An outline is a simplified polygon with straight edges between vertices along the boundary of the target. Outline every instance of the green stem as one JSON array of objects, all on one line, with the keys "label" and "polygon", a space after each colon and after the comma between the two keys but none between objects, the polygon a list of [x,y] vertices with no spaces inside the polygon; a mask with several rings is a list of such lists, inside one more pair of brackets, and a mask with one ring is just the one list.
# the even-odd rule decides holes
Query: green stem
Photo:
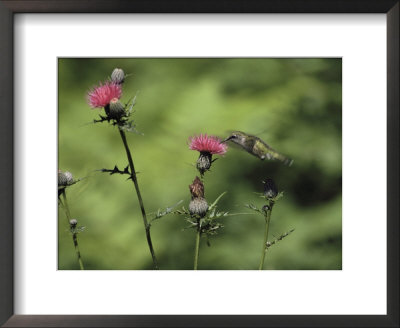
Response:
[{"label": "green stem", "polygon": [[119,126],[119,131],[125,148],[129,164],[131,171],[130,175],[133,182],[136,190],[137,196],[140,206],[143,219],[143,223],[144,223],[147,241],[149,247],[153,262],[154,268],[158,270],[158,265],[157,261],[153,247],[150,232],[150,226],[148,222],[142,198],[137,180],[136,173],[133,161],[126,137],[125,133]]},{"label": "green stem", "polygon": [[64,210],[66,214],[66,217],[68,222],[68,226],[69,226],[69,222],[71,219],[70,211],[69,208],[66,196],[66,193],[65,188],[62,193],[64,201],[64,203],[60,203],[63,205]]},{"label": "green stem", "polygon": [[194,270],[197,270],[198,265],[199,249],[201,233],[201,223],[199,218],[198,222],[198,226],[196,234],[195,255],[194,253]]},{"label": "green stem", "polygon": [[270,222],[272,209],[274,202],[272,201],[270,201],[268,210],[266,211],[265,218],[265,227],[263,243],[261,258],[259,266],[259,270],[263,270],[265,258],[267,247],[268,235]]},{"label": "green stem", "polygon": [[83,262],[82,261],[80,252],[78,244],[77,235],[76,233],[73,233],[73,240],[75,248],[76,253],[78,258],[78,260],[80,267],[81,270],[84,270]]},{"label": "green stem", "polygon": [[[79,264],[81,270],[84,270],[83,261],[82,263],[81,255],[79,250],[77,238],[77,234],[75,233],[72,234],[75,249],[77,256]],[[72,219],[71,217],[65,190],[64,189],[62,193],[64,201],[63,203],[61,202],[65,211],[68,223],[68,226],[70,226],[70,220]]]}]

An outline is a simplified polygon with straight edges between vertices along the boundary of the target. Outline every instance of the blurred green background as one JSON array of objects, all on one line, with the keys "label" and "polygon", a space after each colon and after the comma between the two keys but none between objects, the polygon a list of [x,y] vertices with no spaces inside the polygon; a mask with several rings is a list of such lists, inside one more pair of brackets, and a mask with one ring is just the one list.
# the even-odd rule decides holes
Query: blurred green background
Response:
[{"label": "blurred green background", "polygon": [[[294,159],[291,168],[274,161],[263,161],[232,147],[212,165],[212,171],[205,174],[205,196],[210,204],[221,192],[228,191],[220,202],[220,209],[234,213],[252,213],[220,219],[225,228],[210,240],[212,246],[207,247],[205,238],[201,239],[199,269],[257,269],[261,253],[264,225],[263,217],[243,206],[248,202],[262,207],[264,200],[254,193],[263,191],[262,180],[272,177],[284,196],[273,208],[269,239],[295,228],[293,233],[268,250],[264,268],[285,270],[342,269],[342,196],[341,139],[342,59],[135,59],[66,59],[59,59],[58,91],[59,119],[59,169],[72,172],[75,178],[89,177],[67,189],[71,213],[87,229],[77,236],[85,269],[152,269],[152,263],[146,240],[141,214],[133,184],[121,175],[111,175],[94,171],[101,168],[125,167],[128,163],[117,128],[106,123],[90,124],[103,110],[90,108],[85,100],[88,89],[107,79],[116,66],[130,74],[123,87],[123,102],[137,94],[134,118],[142,135],[127,133],[146,210],[150,213],[182,201],[186,208],[190,200],[189,185],[198,173],[193,165],[198,157],[198,152],[189,150],[187,141],[190,136],[206,133],[224,138],[233,130],[239,130],[256,135],[280,152]],[[181,230],[188,225],[183,216],[169,215],[154,223],[151,230],[154,247],[161,269],[192,269],[195,238],[195,230]],[[59,207],[58,235],[59,239],[59,269],[79,269],[64,211]]]}]

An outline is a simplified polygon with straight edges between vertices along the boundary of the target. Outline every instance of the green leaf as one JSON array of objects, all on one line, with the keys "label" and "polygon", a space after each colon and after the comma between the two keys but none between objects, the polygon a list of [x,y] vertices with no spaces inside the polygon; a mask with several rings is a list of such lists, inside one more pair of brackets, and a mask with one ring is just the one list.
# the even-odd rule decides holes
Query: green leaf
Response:
[{"label": "green leaf", "polygon": [[251,204],[245,204],[244,206],[248,208],[264,215],[263,211],[262,210],[258,208],[254,205],[250,203]]},{"label": "green leaf", "polygon": [[173,213],[179,212],[179,210],[174,212],[173,209],[179,205],[183,202],[183,200],[179,200],[175,205],[165,208],[164,210],[158,209],[155,216],[150,220],[150,224],[151,223],[156,220],[161,218],[166,215]]},{"label": "green leaf", "polygon": [[294,231],[296,229],[292,229],[282,234],[277,238],[276,238],[270,242],[267,242],[266,245],[266,249],[267,249],[274,245],[278,242],[282,240],[282,239],[286,237]]},{"label": "green leaf", "polygon": [[227,192],[226,191],[224,192],[218,196],[216,200],[209,206],[209,210],[212,210],[215,206],[216,208],[216,206],[218,202]]},{"label": "green leaf", "polygon": [[127,112],[128,116],[132,113],[133,106],[134,107],[136,105],[136,101],[137,93],[134,97],[130,98],[128,102],[127,101],[126,106],[127,108],[129,104],[130,106]]}]

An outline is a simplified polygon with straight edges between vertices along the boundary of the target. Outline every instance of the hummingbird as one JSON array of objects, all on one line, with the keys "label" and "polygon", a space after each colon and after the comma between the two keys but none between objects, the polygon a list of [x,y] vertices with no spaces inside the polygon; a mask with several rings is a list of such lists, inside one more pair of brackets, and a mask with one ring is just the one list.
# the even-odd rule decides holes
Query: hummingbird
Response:
[{"label": "hummingbird", "polygon": [[240,146],[246,151],[262,160],[267,159],[276,159],[282,162],[286,165],[290,166],[293,162],[293,160],[279,153],[272,148],[262,140],[256,136],[252,135],[239,131],[233,131],[228,137],[221,142],[231,141]]}]

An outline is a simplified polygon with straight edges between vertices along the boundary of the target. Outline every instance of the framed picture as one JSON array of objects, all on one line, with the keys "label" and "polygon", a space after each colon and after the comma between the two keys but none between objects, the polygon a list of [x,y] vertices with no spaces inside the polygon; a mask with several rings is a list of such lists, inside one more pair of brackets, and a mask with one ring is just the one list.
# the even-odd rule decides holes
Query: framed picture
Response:
[{"label": "framed picture", "polygon": [[245,2],[186,4],[179,2],[94,1],[89,3],[62,1],[1,1],[1,98],[4,105],[1,133],[1,221],[0,321],[5,327],[18,326],[249,326],[398,326],[398,95],[399,1],[301,2]]}]

